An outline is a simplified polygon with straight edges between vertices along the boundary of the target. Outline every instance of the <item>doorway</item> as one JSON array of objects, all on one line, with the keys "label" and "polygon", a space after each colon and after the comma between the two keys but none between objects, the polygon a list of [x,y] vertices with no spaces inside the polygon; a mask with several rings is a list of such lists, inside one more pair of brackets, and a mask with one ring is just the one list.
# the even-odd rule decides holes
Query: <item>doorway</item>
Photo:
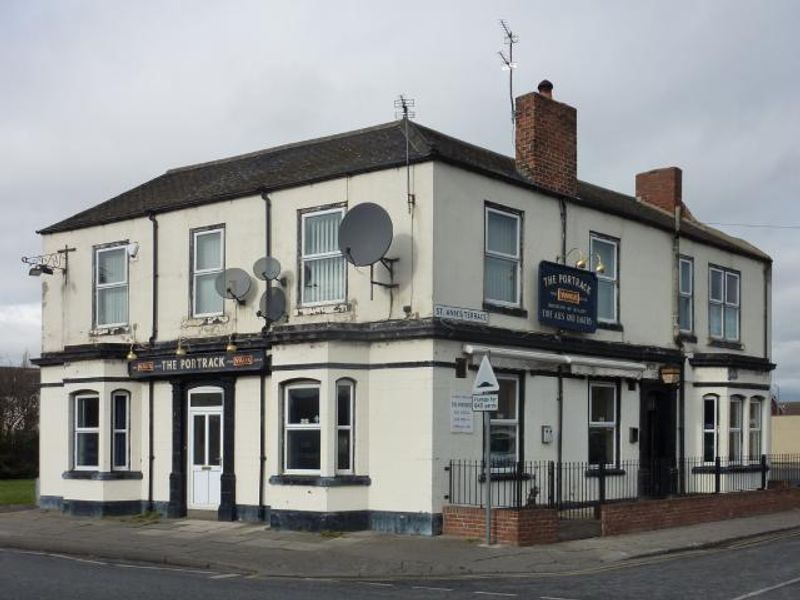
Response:
[{"label": "doorway", "polygon": [[640,408],[640,436],[639,495],[649,497],[664,497],[677,492],[676,443],[676,388],[659,383],[643,383],[641,387]]},{"label": "doorway", "polygon": [[187,508],[199,510],[218,510],[221,500],[221,479],[223,467],[223,412],[224,396],[222,388],[212,387],[199,387],[188,391],[188,473]]}]

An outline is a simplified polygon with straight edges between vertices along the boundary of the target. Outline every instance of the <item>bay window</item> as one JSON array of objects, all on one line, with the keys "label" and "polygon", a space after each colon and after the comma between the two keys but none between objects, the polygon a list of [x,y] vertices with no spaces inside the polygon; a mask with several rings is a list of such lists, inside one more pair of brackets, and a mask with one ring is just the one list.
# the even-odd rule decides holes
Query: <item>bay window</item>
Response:
[{"label": "bay window", "polygon": [[484,286],[484,300],[488,303],[509,306],[521,306],[520,268],[521,264],[521,217],[519,213],[486,206],[485,217]]},{"label": "bay window", "polygon": [[596,465],[602,464],[607,465],[616,464],[617,416],[617,389],[614,383],[589,383],[589,463]]},{"label": "bay window", "polygon": [[755,397],[750,399],[748,413],[749,411],[748,430],[749,456],[751,461],[755,461],[759,460],[762,454],[762,420],[763,416],[762,412],[763,404],[761,398]]},{"label": "bay window", "polygon": [[740,275],[736,272],[718,267],[711,266],[709,270],[709,337],[735,342],[739,340],[740,290]]},{"label": "bay window", "polygon": [[127,391],[117,391],[112,394],[111,404],[112,416],[112,470],[128,470],[130,466],[129,461],[129,440],[130,418],[130,397]]},{"label": "bay window", "polygon": [[223,272],[225,267],[224,252],[225,243],[224,236],[224,229],[220,227],[192,231],[192,276],[191,280],[192,290],[192,317],[205,317],[221,315],[224,311],[224,298],[217,293],[215,286],[215,281],[218,275]]},{"label": "bay window", "polygon": [[73,397],[73,465],[75,470],[96,470],[99,466],[99,396],[94,394],[81,394]]},{"label": "bay window", "polygon": [[301,214],[301,304],[305,306],[344,302],[346,289],[346,261],[339,248],[338,238],[339,228],[344,212],[344,207]]},{"label": "bay window", "polygon": [[713,463],[717,455],[718,412],[718,397],[715,395],[708,395],[703,397],[703,461],[707,463]]},{"label": "bay window", "polygon": [[284,471],[288,473],[301,473],[318,474],[321,466],[320,394],[320,387],[317,382],[292,384],[286,387],[284,393]]},{"label": "bay window", "polygon": [[336,415],[336,473],[352,473],[354,469],[353,462],[353,439],[354,407],[354,384],[350,381],[339,381],[336,385],[337,408]]},{"label": "bay window", "polygon": [[95,248],[94,291],[95,314],[94,325],[98,327],[114,327],[125,326],[128,322],[128,264],[127,245],[115,245],[117,246]]},{"label": "bay window", "polygon": [[729,411],[729,429],[728,433],[729,441],[728,457],[730,462],[740,462],[742,458],[742,449],[743,433],[742,428],[743,406],[744,397],[738,396],[732,396],[730,400]]},{"label": "bay window", "polygon": [[490,412],[490,457],[491,465],[496,468],[511,467],[519,460],[519,381],[517,377],[501,375],[497,377],[499,386],[498,397],[498,410]]}]

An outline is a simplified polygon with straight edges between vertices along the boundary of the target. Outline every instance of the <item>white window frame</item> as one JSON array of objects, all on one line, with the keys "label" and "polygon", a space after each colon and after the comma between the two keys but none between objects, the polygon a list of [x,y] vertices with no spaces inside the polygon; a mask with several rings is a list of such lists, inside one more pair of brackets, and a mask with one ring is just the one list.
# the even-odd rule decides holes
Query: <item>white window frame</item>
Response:
[{"label": "white window frame", "polygon": [[[718,439],[719,435],[719,396],[712,394],[703,396],[701,425],[702,429],[701,438],[701,449],[703,462],[707,464],[713,464],[719,453]],[[706,402],[714,402],[714,424],[713,429],[707,429],[705,421],[705,412]],[[713,435],[713,441],[714,456],[709,460],[705,454],[705,437],[710,434]]]},{"label": "white window frame", "polygon": [[[484,284],[484,301],[489,304],[499,306],[513,307],[520,308],[522,303],[521,293],[522,289],[521,274],[522,251],[521,247],[522,229],[522,218],[521,214],[515,211],[489,206],[485,206],[484,221],[484,271],[486,268],[486,258],[489,257],[514,263],[516,274],[516,288],[515,301],[509,302],[505,300],[490,298]],[[516,253],[513,255],[491,250],[489,247],[489,217],[490,213],[494,213],[515,219],[516,223]]]},{"label": "white window frame", "polygon": [[[709,336],[713,339],[734,342],[739,342],[741,338],[741,276],[738,272],[721,267],[710,265],[709,270],[708,290],[709,310]],[[714,335],[711,331],[711,306],[721,306],[721,335]],[[726,312],[736,310],[737,321],[735,337],[731,337],[726,330]],[[712,272],[720,273],[722,281],[722,298],[712,298]],[[728,283],[729,276],[735,278],[736,282],[736,302],[729,302]]]},{"label": "white window frame", "polygon": [[[129,266],[127,248],[127,244],[116,244],[94,249],[95,254],[94,261],[94,297],[95,305],[94,326],[98,328],[123,327],[128,325],[130,309],[129,300]],[[100,291],[116,288],[125,288],[127,298],[126,303],[126,320],[121,322],[105,323],[100,322]],[[124,255],[124,269],[125,273],[124,280],[120,282],[101,284],[99,275],[100,263],[100,258],[101,254],[111,252],[118,252],[122,251]]]},{"label": "white window frame", "polygon": [[[618,392],[617,385],[612,382],[607,382],[595,381],[589,383],[588,416],[588,421],[589,429],[588,434],[590,438],[592,429],[604,429],[612,431],[612,460],[606,462],[605,467],[617,465],[618,455],[618,423],[619,419],[618,408]],[[609,422],[603,421],[593,421],[592,416],[593,390],[596,388],[602,388],[611,389],[613,393],[613,398],[612,402],[614,411],[613,420]],[[588,461],[592,468],[597,468],[599,463],[591,463],[591,457],[587,456]]]},{"label": "white window frame", "polygon": [[[300,232],[300,304],[304,307],[308,307],[341,304],[346,301],[347,287],[347,262],[340,249],[337,248],[333,251],[306,255],[305,250],[306,230],[305,223],[308,218],[320,216],[333,213],[340,213],[344,219],[345,207],[332,208],[306,212],[301,213]],[[305,298],[306,280],[305,282],[306,272],[305,266],[307,262],[322,260],[341,257],[344,262],[343,273],[343,280],[341,288],[343,292],[343,297],[316,302],[308,302]]]},{"label": "white window frame", "polygon": [[[515,461],[519,463],[521,450],[520,445],[521,440],[520,435],[519,416],[520,412],[520,377],[516,375],[506,374],[497,374],[498,383],[505,381],[512,382],[514,386],[515,400],[515,413],[513,418],[505,418],[501,419],[495,417],[495,411],[490,412],[490,417],[489,421],[490,433],[489,438],[491,444],[492,434],[492,428],[495,426],[513,426],[515,430]],[[505,466],[492,466],[492,472],[502,472],[514,470],[515,465],[507,465]]]},{"label": "white window frame", "polygon": [[[222,226],[205,228],[192,231],[192,283],[192,317],[197,318],[203,318],[223,315],[225,310],[224,297],[221,303],[222,309],[216,312],[202,313],[197,312],[197,281],[199,276],[209,275],[224,272],[225,268],[225,228]],[[197,269],[197,264],[198,238],[209,235],[220,235],[220,251],[219,261],[220,267],[201,269]]]},{"label": "white window frame", "polygon": [[[335,446],[335,455],[334,459],[336,464],[335,472],[338,474],[351,474],[355,472],[354,432],[355,414],[354,416],[355,404],[355,385],[353,381],[349,379],[340,379],[335,383],[336,399],[336,413],[334,442]],[[340,387],[347,387],[349,390],[349,422],[346,424],[339,424],[339,405],[338,396]],[[339,433],[343,431],[348,433],[349,452],[349,468],[345,469],[340,468],[339,463],[339,452],[338,443]]]},{"label": "white window frame", "polygon": [[[747,409],[747,425],[748,429],[747,442],[748,446],[747,451],[747,455],[750,461],[759,462],[763,453],[763,423],[764,417],[763,412],[765,404],[764,399],[759,396],[754,396],[749,399]],[[757,432],[759,443],[758,454],[753,455],[752,440],[752,435]],[[755,406],[759,406],[756,414],[758,415],[757,427],[753,427],[752,415],[752,411]]]},{"label": "white window frame", "polygon": [[[100,440],[100,398],[99,394],[93,393],[82,393],[73,395],[73,403],[72,407],[73,417],[73,469],[77,471],[98,471],[100,464],[100,457],[101,453]],[[79,445],[78,443],[79,435],[94,434],[97,436],[97,463],[93,465],[79,465],[78,456],[78,451]],[[98,425],[95,427],[79,427],[78,422],[79,411],[78,408],[79,401],[85,399],[93,399],[97,402],[98,418]]]},{"label": "white window frame", "polygon": [[[112,471],[126,471],[130,470],[130,422],[131,418],[130,409],[130,393],[126,390],[117,390],[111,393],[111,467]],[[116,428],[116,401],[118,397],[124,398],[125,406],[125,424],[123,429]],[[116,439],[118,435],[124,435],[125,439],[125,460],[123,465],[116,465]]]},{"label": "white window frame", "polygon": [[[619,249],[620,239],[614,238],[596,233],[590,233],[590,264],[592,269],[596,274],[598,280],[607,281],[612,283],[614,294],[612,306],[613,306],[613,319],[601,317],[598,313],[597,322],[615,324],[619,323]],[[595,242],[608,244],[613,246],[614,252],[614,277],[607,275],[608,269],[603,273],[597,272],[597,258],[600,254],[595,251]]]},{"label": "white window frame", "polygon": [[[681,256],[679,259],[679,278],[678,291],[679,298],[678,313],[678,321],[679,331],[683,333],[692,333],[694,329],[694,261],[688,257]],[[689,328],[685,329],[681,327],[680,308],[680,298],[688,298],[688,312]],[[683,289],[683,270],[685,266],[689,271],[689,290]]]},{"label": "white window frame", "polygon": [[[732,395],[729,400],[728,431],[728,464],[740,464],[744,459],[744,419],[745,397],[738,395]],[[734,436],[738,437],[738,441],[739,451],[738,455],[734,455],[731,442]],[[738,412],[739,421],[738,422],[738,427],[734,427],[734,415]]]},{"label": "white window frame", "polygon": [[[287,474],[308,475],[319,475],[321,472],[323,455],[321,414],[318,414],[318,419],[316,423],[300,424],[289,424],[289,399],[291,390],[300,389],[312,389],[316,390],[318,399],[318,412],[321,412],[322,404],[321,384],[317,382],[299,382],[284,386],[283,415],[283,472]],[[319,467],[316,469],[293,469],[288,467],[288,451],[289,433],[293,431],[317,431],[320,437],[319,458]]]}]

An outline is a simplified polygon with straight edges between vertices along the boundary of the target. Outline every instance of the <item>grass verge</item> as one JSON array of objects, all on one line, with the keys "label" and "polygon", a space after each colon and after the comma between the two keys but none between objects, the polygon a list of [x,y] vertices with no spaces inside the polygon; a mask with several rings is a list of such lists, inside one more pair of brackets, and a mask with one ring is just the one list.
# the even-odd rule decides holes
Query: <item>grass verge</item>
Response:
[{"label": "grass verge", "polygon": [[0,506],[7,505],[22,505],[35,503],[35,480],[31,479],[16,479],[12,480],[0,480]]}]

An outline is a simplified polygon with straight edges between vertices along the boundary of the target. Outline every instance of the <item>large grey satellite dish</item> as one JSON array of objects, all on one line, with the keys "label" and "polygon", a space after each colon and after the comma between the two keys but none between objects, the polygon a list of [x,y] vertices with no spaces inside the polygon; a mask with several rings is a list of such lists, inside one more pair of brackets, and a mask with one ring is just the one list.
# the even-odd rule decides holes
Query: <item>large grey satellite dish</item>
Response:
[{"label": "large grey satellite dish", "polygon": [[391,220],[387,212],[379,205],[372,203],[363,203],[355,206],[347,212],[339,227],[339,247],[346,260],[356,266],[366,266],[371,265],[383,259],[392,242],[393,234],[393,228]]},{"label": "large grey satellite dish", "polygon": [[273,257],[267,256],[259,259],[254,263],[253,270],[256,277],[263,280],[275,280],[279,277],[281,270],[281,265],[279,261]]},{"label": "large grey satellite dish", "polygon": [[244,270],[237,268],[229,268],[218,275],[215,279],[215,288],[218,294],[224,298],[233,299],[242,302],[247,295],[251,287],[251,278]]},{"label": "large grey satellite dish", "polygon": [[281,288],[275,287],[270,287],[261,297],[259,305],[260,309],[260,316],[270,321],[277,321],[284,316],[286,308],[286,297],[284,292]]}]

